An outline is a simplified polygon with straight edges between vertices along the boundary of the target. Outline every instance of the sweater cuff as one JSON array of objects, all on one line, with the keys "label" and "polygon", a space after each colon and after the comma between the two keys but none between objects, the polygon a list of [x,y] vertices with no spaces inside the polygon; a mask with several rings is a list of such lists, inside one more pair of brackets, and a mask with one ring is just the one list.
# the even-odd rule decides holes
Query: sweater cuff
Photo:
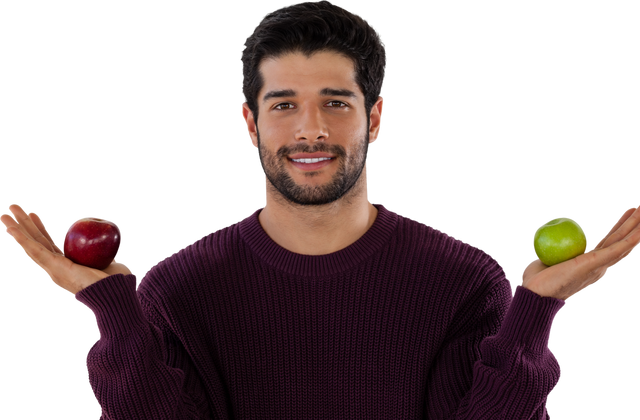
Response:
[{"label": "sweater cuff", "polygon": [[114,274],[98,281],[82,290],[75,295],[76,299],[88,306],[95,314],[102,339],[124,335],[146,323],[141,306],[136,294],[136,279],[134,275]]},{"label": "sweater cuff", "polygon": [[550,297],[543,297],[522,286],[517,286],[514,296],[505,316],[501,327],[497,335],[499,339],[518,343],[533,352],[540,354],[547,350],[552,322],[556,314],[564,305],[565,301]]}]

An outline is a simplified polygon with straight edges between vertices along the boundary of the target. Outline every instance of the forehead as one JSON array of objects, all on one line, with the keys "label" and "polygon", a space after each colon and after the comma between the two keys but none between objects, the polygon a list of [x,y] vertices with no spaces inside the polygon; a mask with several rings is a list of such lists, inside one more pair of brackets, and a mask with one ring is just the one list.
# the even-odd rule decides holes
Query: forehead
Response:
[{"label": "forehead", "polygon": [[259,68],[264,83],[257,98],[261,100],[266,92],[277,90],[292,90],[296,92],[312,91],[317,92],[325,88],[340,89],[347,89],[355,92],[359,96],[363,95],[355,79],[355,70],[353,61],[341,54],[329,51],[321,51],[308,56],[298,52],[285,54],[278,57],[270,57],[263,60]]}]

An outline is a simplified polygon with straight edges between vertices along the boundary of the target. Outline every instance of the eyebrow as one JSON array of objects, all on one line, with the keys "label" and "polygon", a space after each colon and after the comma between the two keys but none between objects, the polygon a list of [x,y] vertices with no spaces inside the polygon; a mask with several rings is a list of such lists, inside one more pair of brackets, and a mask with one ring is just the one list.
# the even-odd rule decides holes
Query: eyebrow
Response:
[{"label": "eyebrow", "polygon": [[[358,96],[352,91],[347,89],[341,89],[325,88],[320,91],[320,96],[339,96],[355,98]],[[296,96],[296,92],[291,89],[285,89],[281,90],[276,90],[267,92],[263,98],[263,102],[265,102],[269,99],[273,98],[292,97]]]}]

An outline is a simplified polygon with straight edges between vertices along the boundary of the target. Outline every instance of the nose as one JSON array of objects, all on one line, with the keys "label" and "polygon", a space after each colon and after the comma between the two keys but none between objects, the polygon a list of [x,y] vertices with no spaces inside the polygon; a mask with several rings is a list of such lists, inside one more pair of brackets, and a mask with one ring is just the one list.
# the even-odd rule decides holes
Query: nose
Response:
[{"label": "nose", "polygon": [[308,141],[312,142],[321,141],[326,141],[328,138],[328,128],[321,109],[315,106],[307,106],[298,113],[298,127],[295,134],[296,141]]}]

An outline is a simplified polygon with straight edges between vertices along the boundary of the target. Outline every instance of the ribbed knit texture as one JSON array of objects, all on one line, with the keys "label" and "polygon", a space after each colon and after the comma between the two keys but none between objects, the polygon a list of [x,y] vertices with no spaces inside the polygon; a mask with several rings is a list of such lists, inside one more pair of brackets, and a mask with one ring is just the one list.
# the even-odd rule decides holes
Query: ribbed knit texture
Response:
[{"label": "ribbed knit texture", "polygon": [[465,419],[546,420],[545,398],[559,380],[559,365],[547,346],[553,318],[565,301],[542,297],[518,285],[512,300],[511,287],[498,263],[485,253],[429,227],[376,205],[379,214],[370,229],[353,244],[332,254],[317,256],[295,254],[279,246],[265,232],[258,221],[259,210],[243,221],[209,235],[153,267],[137,287],[134,275],[112,275],[79,292],[75,297],[94,311],[102,338],[91,348],[87,360],[90,383],[103,410],[102,419],[245,419],[268,420],[307,419]]}]

